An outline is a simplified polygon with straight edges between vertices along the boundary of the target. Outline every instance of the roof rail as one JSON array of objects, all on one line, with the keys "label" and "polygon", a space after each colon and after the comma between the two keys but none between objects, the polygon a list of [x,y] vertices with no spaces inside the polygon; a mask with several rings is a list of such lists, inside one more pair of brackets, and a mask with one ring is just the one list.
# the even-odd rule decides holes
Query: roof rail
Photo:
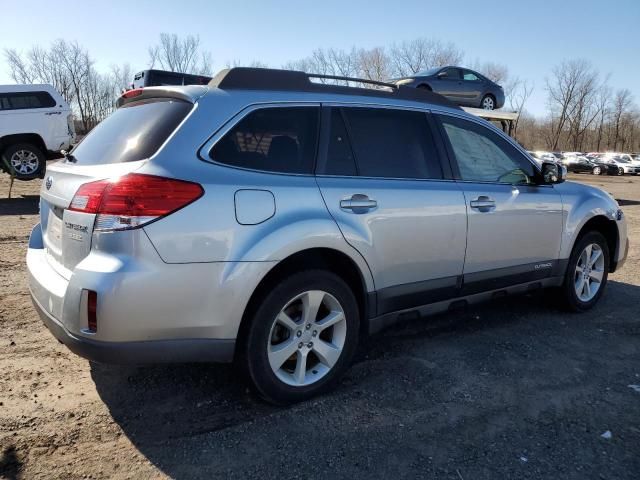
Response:
[{"label": "roof rail", "polygon": [[[407,100],[440,105],[456,109],[460,108],[442,96],[427,90],[414,88],[390,83],[357,78],[307,73],[301,71],[261,68],[237,67],[222,70],[215,75],[208,85],[213,88],[217,88],[225,90],[265,90],[328,93],[382,97]],[[377,88],[364,88],[360,86],[354,86],[327,84],[312,82],[311,79],[321,79],[340,80],[362,85],[367,84],[384,87],[385,90]]]}]

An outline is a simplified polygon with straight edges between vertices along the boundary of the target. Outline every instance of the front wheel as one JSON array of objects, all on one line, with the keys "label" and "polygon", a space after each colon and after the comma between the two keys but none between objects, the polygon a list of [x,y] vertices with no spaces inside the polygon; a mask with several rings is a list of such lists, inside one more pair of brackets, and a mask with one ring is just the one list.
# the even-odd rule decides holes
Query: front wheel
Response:
[{"label": "front wheel", "polygon": [[585,311],[593,307],[602,295],[607,282],[610,261],[608,245],[604,236],[595,230],[583,236],[575,245],[570,258],[560,296],[562,306],[569,310],[578,312]]},{"label": "front wheel", "polygon": [[357,348],[359,333],[359,310],[354,294],[346,283],[335,274],[322,270],[309,270],[292,275],[273,288],[264,298],[252,318],[238,359],[252,384],[260,395],[271,403],[282,405],[302,401],[327,391],[333,387],[348,367]]},{"label": "front wheel", "polygon": [[624,174],[625,173],[623,168],[622,167],[618,167],[618,174],[619,176],[623,176]]},{"label": "front wheel", "polygon": [[494,98],[490,95],[485,95],[482,100],[481,104],[481,108],[487,110],[494,110],[495,108],[495,102]]},{"label": "front wheel", "polygon": [[602,172],[601,167],[596,166],[596,167],[593,168],[592,173],[595,175],[601,175]]}]

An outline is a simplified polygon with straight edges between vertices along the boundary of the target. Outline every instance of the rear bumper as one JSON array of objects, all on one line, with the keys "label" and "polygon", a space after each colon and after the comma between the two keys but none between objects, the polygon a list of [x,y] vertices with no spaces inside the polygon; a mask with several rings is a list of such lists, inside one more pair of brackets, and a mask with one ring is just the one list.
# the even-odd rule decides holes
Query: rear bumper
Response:
[{"label": "rear bumper", "polygon": [[[27,253],[27,269],[30,291],[35,307],[43,321],[55,337],[80,356],[100,362],[115,363],[225,362],[232,360],[237,334],[244,310],[256,285],[271,267],[271,262],[223,262],[188,264],[164,264],[141,229],[103,236],[93,235],[94,249],[68,273],[60,271],[48,256],[44,247],[41,228],[38,224],[32,232]],[[97,333],[88,331],[86,290],[97,292]]]},{"label": "rear bumper", "polygon": [[67,347],[74,353],[91,361],[114,364],[143,364],[201,362],[229,362],[233,359],[236,341],[228,339],[187,339],[120,342],[102,342],[76,336],[71,333],[42,307],[32,294],[32,301],[40,317],[53,336]]}]

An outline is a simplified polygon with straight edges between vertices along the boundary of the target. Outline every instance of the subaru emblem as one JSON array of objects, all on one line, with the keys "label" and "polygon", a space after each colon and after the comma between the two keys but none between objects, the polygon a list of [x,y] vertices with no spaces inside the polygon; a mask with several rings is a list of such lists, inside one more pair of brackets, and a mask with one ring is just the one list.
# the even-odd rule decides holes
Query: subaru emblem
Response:
[{"label": "subaru emblem", "polygon": [[51,187],[53,182],[53,180],[51,176],[48,176],[45,183],[46,188],[48,191]]}]

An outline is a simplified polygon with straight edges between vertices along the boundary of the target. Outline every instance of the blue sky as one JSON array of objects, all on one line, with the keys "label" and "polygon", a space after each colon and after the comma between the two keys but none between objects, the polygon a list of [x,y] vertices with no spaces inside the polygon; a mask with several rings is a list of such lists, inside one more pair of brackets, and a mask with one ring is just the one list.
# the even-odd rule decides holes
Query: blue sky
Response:
[{"label": "blue sky", "polygon": [[[553,66],[565,59],[586,58],[596,66],[603,75],[610,75],[609,83],[615,88],[629,88],[640,104],[640,0],[580,1],[517,0],[393,1],[245,1],[147,0],[98,2],[67,0],[61,1],[4,0],[2,7],[3,26],[0,30],[0,48],[26,49],[35,44],[45,46],[57,38],[76,40],[87,48],[99,69],[107,69],[110,64],[129,62],[134,70],[144,69],[148,62],[148,46],[157,42],[160,32],[199,35],[203,46],[212,52],[215,71],[231,60],[251,61],[255,59],[274,66],[306,56],[316,47],[332,47],[350,49],[352,45],[368,48],[423,36],[453,42],[465,52],[465,62],[490,61],[507,65],[511,74],[533,82],[536,87],[526,109],[540,116],[545,110],[545,80]],[[0,83],[12,83],[3,55],[0,59]]]}]

